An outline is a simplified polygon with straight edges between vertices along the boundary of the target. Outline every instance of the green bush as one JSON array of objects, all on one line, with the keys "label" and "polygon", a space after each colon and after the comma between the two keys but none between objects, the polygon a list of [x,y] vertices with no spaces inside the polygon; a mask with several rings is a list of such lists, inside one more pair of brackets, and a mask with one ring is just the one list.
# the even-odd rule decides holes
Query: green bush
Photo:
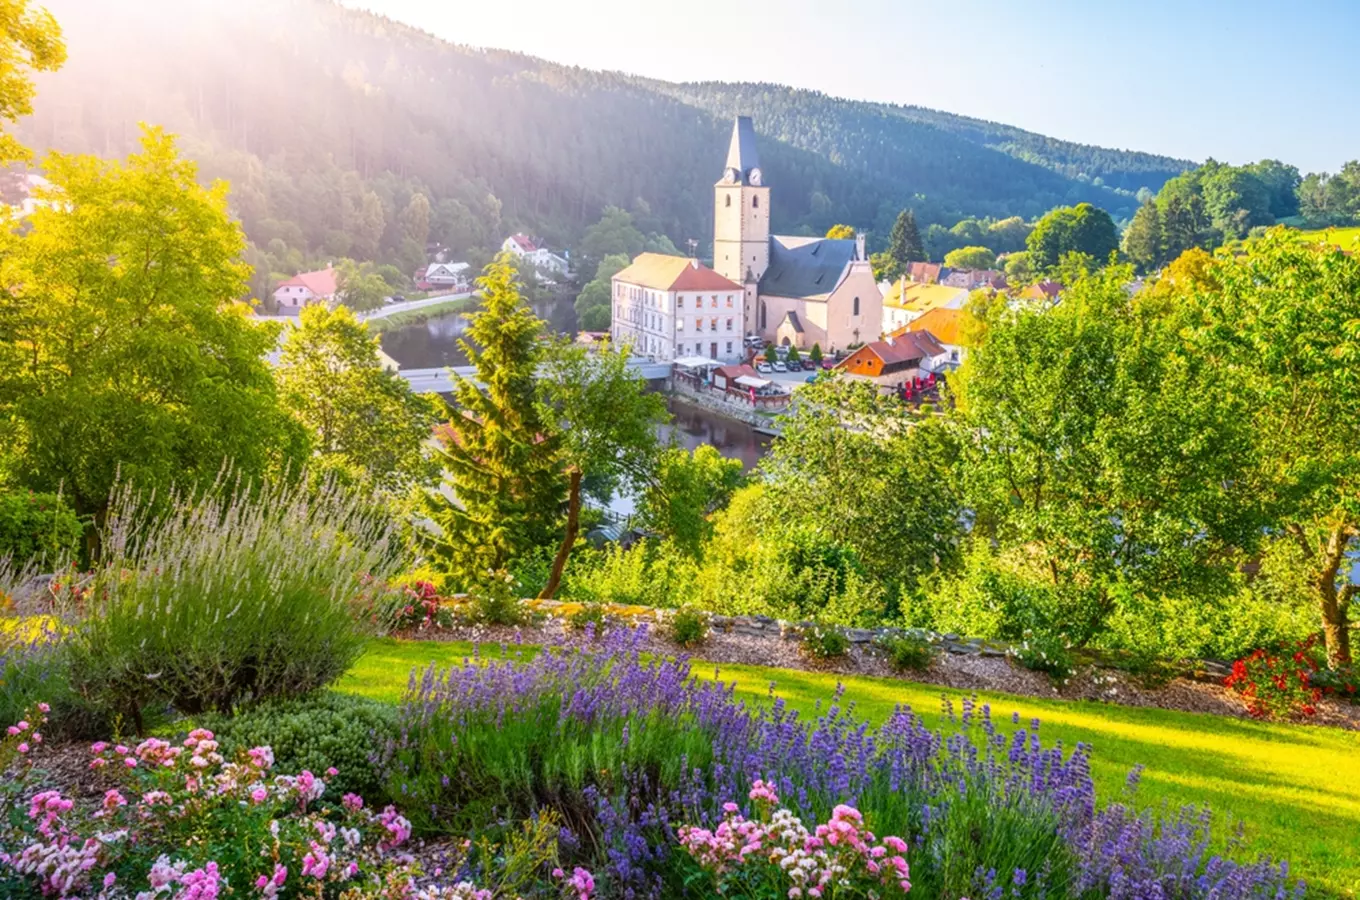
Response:
[{"label": "green bush", "polygon": [[1030,633],[1012,653],[1018,662],[1027,669],[1044,673],[1060,684],[1070,678],[1075,670],[1075,660],[1065,639],[1061,637],[1045,633],[1037,634]]},{"label": "green bush", "polygon": [[914,634],[884,637],[878,641],[878,645],[887,655],[894,668],[903,671],[923,671],[929,667],[935,656],[936,648],[926,637]]},{"label": "green bush", "polygon": [[18,568],[34,562],[50,570],[75,557],[79,549],[84,529],[81,520],[60,494],[17,491],[0,494],[0,559],[10,558]]},{"label": "green bush", "polygon": [[389,608],[387,581],[401,568],[388,524],[370,517],[359,499],[328,486],[314,492],[302,483],[264,485],[258,490],[227,491],[220,485],[199,497],[172,497],[156,508],[127,490],[115,497],[103,535],[103,559],[84,598],[68,598],[62,609],[79,611],[65,638],[76,691],[102,709],[127,715],[141,732],[141,709],[151,702],[171,704],[182,713],[229,712],[243,702],[298,696],[323,687],[344,673],[359,656],[379,610]]},{"label": "green bush", "polygon": [[266,745],[272,747],[278,772],[295,773],[307,770],[319,775],[334,766],[339,774],[331,778],[325,799],[334,803],[346,792],[357,793],[373,806],[386,802],[383,780],[375,770],[371,756],[396,734],[397,707],[375,701],[331,692],[321,692],[307,697],[261,704],[234,716],[209,715],[195,723],[214,732],[227,758],[255,746]]},{"label": "green bush", "polygon": [[568,617],[567,623],[572,630],[583,631],[590,629],[596,637],[603,635],[607,622],[607,616],[604,605],[597,603],[587,603]]},{"label": "green bush", "polygon": [[804,631],[802,638],[802,650],[811,658],[821,660],[829,660],[843,657],[848,653],[850,644],[849,639],[841,629],[818,624]]},{"label": "green bush", "polygon": [[508,572],[491,573],[480,583],[469,589],[467,614],[475,623],[494,625],[520,625],[528,618],[520,594],[521,587],[518,581]]},{"label": "green bush", "polygon": [[643,540],[627,549],[616,544],[588,558],[588,562],[573,572],[563,597],[579,601],[667,608],[683,606],[693,598],[698,569],[695,563],[668,541]]},{"label": "green bush", "polygon": [[707,616],[700,611],[691,607],[685,607],[675,612],[669,623],[669,633],[672,640],[678,645],[684,648],[691,648],[700,645],[707,639],[708,629],[708,623]]}]

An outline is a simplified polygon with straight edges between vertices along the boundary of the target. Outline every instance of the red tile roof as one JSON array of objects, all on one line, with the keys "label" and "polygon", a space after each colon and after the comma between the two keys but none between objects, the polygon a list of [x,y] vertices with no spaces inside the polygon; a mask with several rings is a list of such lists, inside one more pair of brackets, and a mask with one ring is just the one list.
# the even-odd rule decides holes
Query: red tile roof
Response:
[{"label": "red tile roof", "polygon": [[517,233],[511,236],[510,240],[519,246],[522,252],[532,252],[538,249],[536,243],[527,235],[523,233]]},{"label": "red tile roof", "polygon": [[278,287],[305,287],[317,296],[330,296],[335,294],[337,290],[337,280],[336,271],[331,266],[325,269],[312,272],[301,273],[281,283]]},{"label": "red tile roof", "polygon": [[898,336],[868,343],[837,365],[837,369],[843,367],[862,354],[871,354],[878,357],[883,363],[883,374],[918,364],[925,358],[943,354],[945,350],[929,332],[921,331],[909,331]]}]

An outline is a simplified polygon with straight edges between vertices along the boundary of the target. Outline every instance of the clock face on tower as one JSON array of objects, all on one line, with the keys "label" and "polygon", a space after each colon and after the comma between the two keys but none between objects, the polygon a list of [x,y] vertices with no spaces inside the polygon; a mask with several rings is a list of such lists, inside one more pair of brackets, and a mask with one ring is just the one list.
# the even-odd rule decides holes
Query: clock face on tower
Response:
[{"label": "clock face on tower", "polygon": [[750,183],[755,186],[760,186],[762,181],[762,173],[759,167],[751,168],[749,175]]},{"label": "clock face on tower", "polygon": [[739,174],[736,168],[727,168],[723,176],[723,181],[728,184],[734,184],[738,179]]}]

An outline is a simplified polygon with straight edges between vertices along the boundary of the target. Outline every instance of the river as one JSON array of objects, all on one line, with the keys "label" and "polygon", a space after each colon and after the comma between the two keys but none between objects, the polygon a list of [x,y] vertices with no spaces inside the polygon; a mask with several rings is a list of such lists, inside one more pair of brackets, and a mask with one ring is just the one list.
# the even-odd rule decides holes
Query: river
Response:
[{"label": "river", "polygon": [[[658,435],[663,443],[673,443],[691,450],[703,444],[713,445],[725,457],[742,460],[744,469],[749,470],[767,453],[772,439],[743,423],[668,397],[668,408],[673,416],[670,424],[658,426]],[[464,335],[468,322],[459,314],[452,314],[386,331],[380,336],[383,350],[405,368],[432,368],[467,365],[467,356],[458,345],[458,339]],[[573,298],[568,294],[533,305],[535,314],[549,323],[554,332],[574,336],[576,327]]]}]

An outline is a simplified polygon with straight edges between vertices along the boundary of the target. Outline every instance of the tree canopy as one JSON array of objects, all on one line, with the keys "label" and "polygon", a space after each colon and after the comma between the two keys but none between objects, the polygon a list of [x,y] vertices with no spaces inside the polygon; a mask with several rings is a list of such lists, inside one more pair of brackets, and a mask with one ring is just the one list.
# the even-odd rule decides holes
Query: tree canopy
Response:
[{"label": "tree canopy", "polygon": [[1063,257],[1073,252],[1090,257],[1099,263],[1104,263],[1118,248],[1118,232],[1108,212],[1084,202],[1075,206],[1057,208],[1044,215],[1037,223],[1027,239],[1027,245],[1032,265],[1042,269],[1054,268]]},{"label": "tree canopy", "polygon": [[275,382],[263,356],[276,345],[277,326],[252,323],[247,307],[235,301],[244,294],[247,270],[240,260],[244,237],[227,210],[227,185],[199,186],[196,166],[178,156],[173,139],[152,127],[143,133],[141,151],[120,162],[57,154],[45,161],[50,187],[20,233],[5,232],[0,274],[11,289],[0,295],[0,411],[7,437],[0,458],[11,477],[38,490],[63,490],[81,514],[102,511],[117,477],[147,489],[173,483],[183,488],[213,480],[228,460],[246,480],[303,463],[309,445],[304,430],[279,405]]}]

